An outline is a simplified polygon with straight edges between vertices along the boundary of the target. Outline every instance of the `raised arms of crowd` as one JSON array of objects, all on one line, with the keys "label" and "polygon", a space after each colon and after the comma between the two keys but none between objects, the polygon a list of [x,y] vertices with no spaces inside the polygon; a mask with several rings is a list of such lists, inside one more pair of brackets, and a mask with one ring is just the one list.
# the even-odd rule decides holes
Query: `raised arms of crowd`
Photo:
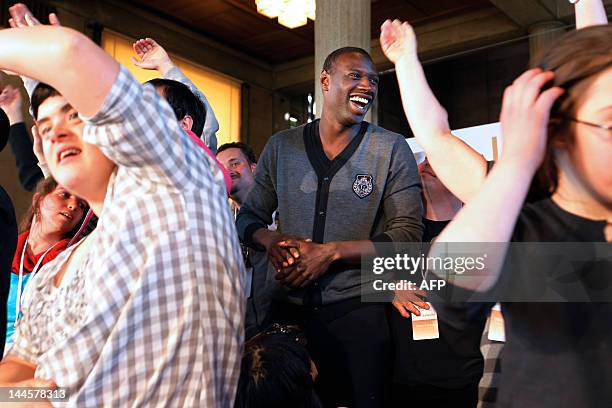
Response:
[{"label": "raised arms of crowd", "polygon": [[[481,155],[461,140],[451,134],[446,111],[437,100],[428,84],[421,65],[418,59],[416,35],[410,25],[396,21],[385,21],[382,27],[380,40],[382,49],[387,57],[395,66],[404,110],[417,141],[425,151],[431,166],[444,185],[463,202],[468,202],[481,187],[487,173],[487,163]],[[580,0],[575,7],[577,29],[600,24],[607,24],[608,20],[601,0]]]}]

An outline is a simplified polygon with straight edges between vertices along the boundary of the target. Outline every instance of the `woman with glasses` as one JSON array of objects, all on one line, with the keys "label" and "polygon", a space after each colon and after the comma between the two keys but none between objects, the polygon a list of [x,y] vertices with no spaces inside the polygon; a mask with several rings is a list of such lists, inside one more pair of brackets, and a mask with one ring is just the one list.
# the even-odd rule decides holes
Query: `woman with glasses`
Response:
[{"label": "woman with glasses", "polygon": [[[517,283],[526,291],[513,293],[524,301],[501,303],[506,325],[506,339],[497,402],[501,406],[612,406],[612,390],[609,386],[612,369],[612,298],[605,298],[610,288],[610,262],[612,234],[612,138],[610,131],[612,114],[612,25],[603,25],[570,32],[538,59],[534,68],[524,73],[505,91],[501,116],[504,141],[503,154],[483,183],[432,246],[429,256],[445,256],[450,242],[497,243],[498,256],[488,256],[485,273],[455,280],[455,286],[470,293],[491,289],[501,282]],[[602,254],[599,258],[584,255],[560,276],[553,267],[543,270],[532,267],[540,254],[533,252],[533,258],[522,259],[512,268],[504,267],[507,242],[539,242],[554,243],[553,248],[583,248],[582,243],[588,243]],[[401,65],[407,49],[416,52],[416,41],[411,26],[397,22],[385,22],[381,39],[385,52]],[[552,301],[549,292],[531,293],[530,286],[542,282],[559,285],[570,282],[578,289],[570,301]],[[536,181],[546,198],[530,203],[524,203],[532,181]],[[590,294],[598,294],[597,300],[607,303],[589,302]],[[496,292],[508,300],[507,292]],[[560,300],[568,293],[557,293]]]}]

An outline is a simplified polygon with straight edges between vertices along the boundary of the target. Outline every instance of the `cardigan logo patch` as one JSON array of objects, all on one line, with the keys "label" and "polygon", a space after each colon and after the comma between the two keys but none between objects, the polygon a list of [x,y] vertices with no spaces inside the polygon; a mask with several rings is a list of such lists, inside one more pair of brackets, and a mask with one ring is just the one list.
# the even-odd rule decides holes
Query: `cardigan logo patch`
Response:
[{"label": "cardigan logo patch", "polygon": [[373,190],[373,179],[371,175],[363,175],[357,174],[352,187],[355,194],[360,198],[364,198],[371,194]]}]

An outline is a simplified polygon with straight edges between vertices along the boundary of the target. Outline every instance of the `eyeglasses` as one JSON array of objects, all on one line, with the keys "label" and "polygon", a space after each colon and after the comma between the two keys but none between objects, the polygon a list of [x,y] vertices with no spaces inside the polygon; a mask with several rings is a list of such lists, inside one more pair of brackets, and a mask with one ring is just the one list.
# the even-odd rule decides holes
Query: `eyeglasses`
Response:
[{"label": "eyeglasses", "polygon": [[591,127],[591,128],[595,128],[604,130],[608,132],[608,136],[612,136],[612,125],[603,125],[581,120],[571,117],[565,117],[565,120],[566,119],[573,122]]}]

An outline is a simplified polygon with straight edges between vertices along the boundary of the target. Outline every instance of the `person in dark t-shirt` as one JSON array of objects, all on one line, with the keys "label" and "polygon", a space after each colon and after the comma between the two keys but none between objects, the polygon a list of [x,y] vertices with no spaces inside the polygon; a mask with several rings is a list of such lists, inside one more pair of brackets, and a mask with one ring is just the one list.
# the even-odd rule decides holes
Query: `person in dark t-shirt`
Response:
[{"label": "person in dark t-shirt", "polygon": [[[587,260],[577,259],[563,275],[555,271],[539,270],[540,251],[507,267],[505,256],[489,257],[486,274],[480,274],[478,279],[455,281],[458,287],[471,291],[494,288],[502,282],[521,283],[526,293],[512,292],[513,296],[530,296],[530,300],[550,300],[549,292],[533,293],[532,287],[542,282],[555,283],[573,282],[578,289],[566,303],[558,301],[543,303],[530,301],[501,303],[506,323],[506,344],[502,354],[502,370],[497,399],[499,406],[612,406],[612,389],[609,385],[612,374],[612,298],[605,297],[610,279],[600,275],[593,279],[598,272],[612,270],[611,255],[612,225],[612,135],[610,130],[612,106],[609,95],[612,90],[612,25],[587,28],[566,34],[555,47],[542,55],[535,68],[524,73],[505,92],[501,118],[504,135],[504,154],[473,198],[439,236],[428,255],[439,256],[447,244],[455,242],[538,242],[557,243],[556,248],[587,248],[586,243],[600,251],[598,256],[587,254]],[[534,175],[550,197],[531,203],[524,203]],[[598,294],[598,290],[605,294],[594,299],[607,302],[589,302],[589,295]],[[507,299],[508,288],[496,294]],[[558,292],[558,299],[567,294]]]},{"label": "person in dark t-shirt", "polygon": [[[396,299],[393,303],[395,309],[391,309],[389,319],[394,346],[394,381],[392,405],[399,408],[415,404],[427,407],[431,406],[474,407],[478,399],[478,384],[483,372],[483,357],[480,351],[480,344],[488,311],[485,307],[476,319],[458,329],[444,321],[438,321],[439,338],[426,340],[414,340],[411,318],[407,309],[402,313],[403,304]],[[461,208],[462,204],[439,180],[426,158],[419,163],[419,157],[415,155],[423,187],[422,195],[424,210],[423,223],[425,227],[423,241],[431,243]],[[451,313],[461,320],[466,320],[469,309],[462,303],[442,305],[446,313]]]}]

